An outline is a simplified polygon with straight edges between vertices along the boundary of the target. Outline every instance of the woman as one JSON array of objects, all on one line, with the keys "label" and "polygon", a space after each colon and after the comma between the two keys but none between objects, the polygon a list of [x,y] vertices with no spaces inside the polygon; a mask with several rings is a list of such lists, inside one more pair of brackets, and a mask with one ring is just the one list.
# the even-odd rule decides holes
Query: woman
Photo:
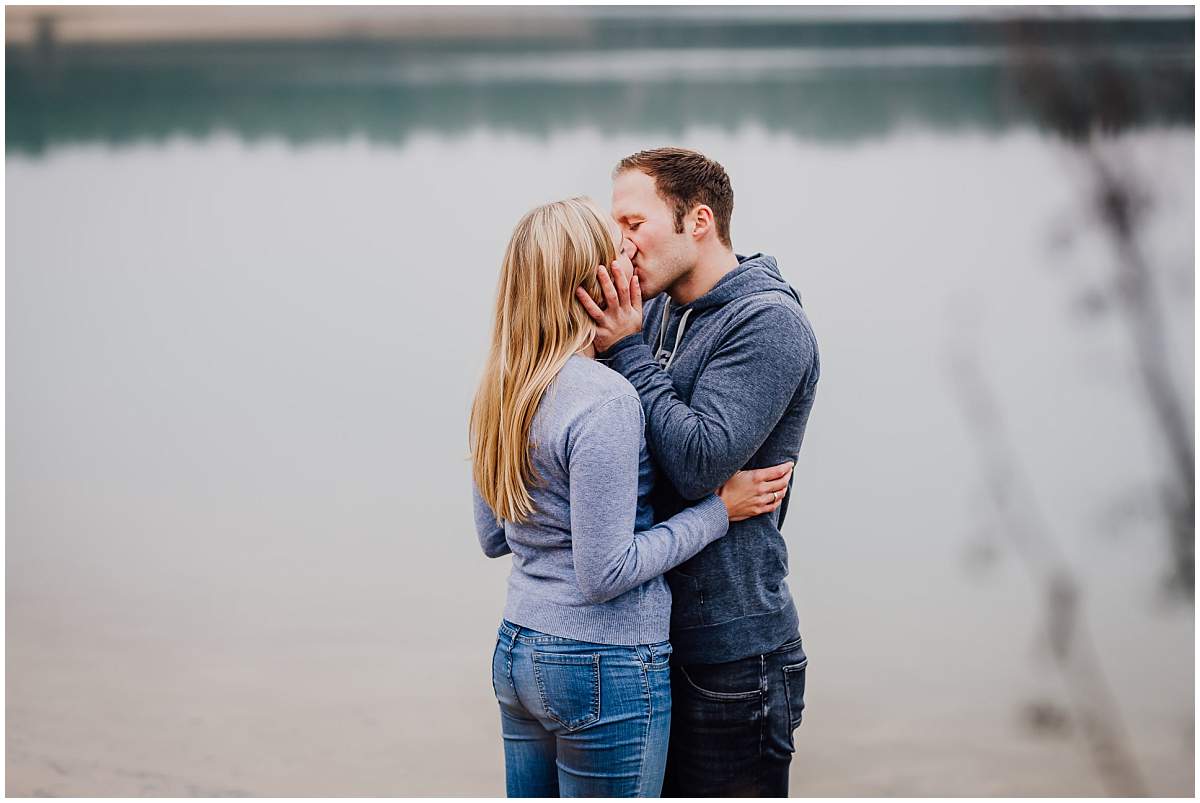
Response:
[{"label": "woman", "polygon": [[776,509],[790,475],[764,485],[745,473],[667,521],[654,526],[649,499],[653,473],[644,438],[644,415],[637,393],[624,378],[594,360],[594,324],[573,293],[580,285],[599,303],[596,267],[616,262],[632,276],[632,266],[618,252],[620,238],[609,218],[587,199],[577,198],[540,206],[524,216],[514,229],[501,269],[490,357],[472,407],[470,424],[476,526],[483,550],[490,557],[513,553],[506,608],[493,658],[493,687],[501,709],[508,796],[657,796],[661,791],[670,721],[669,628],[671,598],[663,574],[725,534],[729,522]]}]

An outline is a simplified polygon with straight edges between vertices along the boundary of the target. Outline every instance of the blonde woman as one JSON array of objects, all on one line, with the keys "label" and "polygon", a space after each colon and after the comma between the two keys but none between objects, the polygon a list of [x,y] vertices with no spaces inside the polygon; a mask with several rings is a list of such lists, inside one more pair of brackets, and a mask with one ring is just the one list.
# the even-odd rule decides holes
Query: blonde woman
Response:
[{"label": "blonde woman", "polygon": [[737,474],[726,486],[655,526],[649,498],[654,475],[644,438],[644,415],[637,393],[629,382],[594,359],[595,324],[573,295],[579,286],[600,303],[596,268],[618,262],[632,276],[614,223],[588,199],[576,198],[543,205],[523,216],[513,232],[501,268],[490,357],[474,401],[470,420],[476,529],[484,552],[490,557],[513,554],[506,606],[493,657],[493,686],[500,707],[508,794],[514,797],[601,797],[660,795],[670,728],[670,591],[662,575],[726,533],[728,523],[775,510],[787,486],[791,465]]}]

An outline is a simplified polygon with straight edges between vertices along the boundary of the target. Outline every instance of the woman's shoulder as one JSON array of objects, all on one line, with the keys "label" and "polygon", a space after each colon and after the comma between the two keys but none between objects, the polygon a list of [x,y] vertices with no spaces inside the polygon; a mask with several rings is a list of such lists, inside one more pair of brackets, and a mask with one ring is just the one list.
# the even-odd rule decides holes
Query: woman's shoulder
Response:
[{"label": "woman's shoulder", "polygon": [[591,359],[573,355],[559,372],[540,402],[533,424],[532,439],[544,454],[555,454],[555,466],[564,470],[581,444],[591,448],[608,448],[614,444],[635,444],[644,439],[644,414],[636,391],[626,379],[611,369]]},{"label": "woman's shoulder", "polygon": [[622,399],[640,403],[637,391],[625,377],[596,360],[574,355],[568,361],[561,372],[556,383],[565,392],[575,398],[578,404],[586,408],[600,407]]},{"label": "woman's shoulder", "polygon": [[604,365],[591,359],[573,356],[560,374],[554,394],[555,419],[568,459],[580,448],[605,451],[617,448],[633,447],[643,442],[645,421],[641,404],[635,389],[623,376]]},{"label": "woman's shoulder", "polygon": [[556,438],[565,437],[569,440],[590,434],[634,432],[640,434],[644,425],[644,416],[636,390],[623,376],[604,365],[588,358],[572,356],[558,375],[546,394],[539,415],[547,433],[558,433]]}]

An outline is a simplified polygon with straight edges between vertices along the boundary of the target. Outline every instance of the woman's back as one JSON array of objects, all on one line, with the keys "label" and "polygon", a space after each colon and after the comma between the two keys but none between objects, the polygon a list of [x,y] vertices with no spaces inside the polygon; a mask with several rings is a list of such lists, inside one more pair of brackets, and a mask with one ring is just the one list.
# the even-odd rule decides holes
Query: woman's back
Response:
[{"label": "woman's back", "polygon": [[[531,428],[531,459],[537,481],[529,488],[535,509],[527,523],[505,523],[506,536],[514,555],[514,571],[541,577],[546,576],[538,567],[548,562],[571,564],[570,466],[572,450],[584,438],[604,439],[614,448],[636,443],[638,452],[635,531],[650,528],[653,516],[649,501],[653,472],[640,421],[637,430],[630,427],[629,407],[640,406],[636,392],[624,377],[591,359],[573,355],[550,386],[538,407]],[[614,507],[628,495],[628,477],[613,475],[610,499]],[[579,599],[578,586],[573,575],[569,580]]]},{"label": "woman's back", "polygon": [[668,639],[671,597],[662,573],[726,532],[728,511],[715,495],[654,528],[649,501],[653,470],[644,440],[644,416],[638,396],[627,380],[594,360],[572,355],[547,390],[536,411],[530,433],[532,465],[537,479],[529,488],[535,510],[526,522],[505,522],[502,529],[476,493],[476,524],[503,538],[514,557],[504,617],[510,621],[548,633],[604,644],[651,644]]}]

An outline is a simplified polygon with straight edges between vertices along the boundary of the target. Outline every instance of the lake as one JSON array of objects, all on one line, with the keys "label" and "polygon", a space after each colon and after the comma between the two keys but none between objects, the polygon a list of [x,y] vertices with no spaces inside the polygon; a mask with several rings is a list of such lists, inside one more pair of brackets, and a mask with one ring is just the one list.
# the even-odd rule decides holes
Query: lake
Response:
[{"label": "lake", "polygon": [[[967,354],[990,390],[1027,492],[1012,504],[1033,509],[1083,592],[1081,611],[1127,747],[1152,795],[1194,794],[1194,602],[1163,590],[1170,560],[1155,494],[1165,470],[1164,446],[1146,405],[1134,343],[1122,315],[1095,299],[1115,281],[1116,251],[1089,211],[1087,151],[1042,124],[1011,84],[1015,55],[993,31],[955,24],[816,29],[798,24],[697,26],[689,43],[621,39],[622,18],[599,18],[585,47],[393,48],[377,43],[9,48],[7,87],[7,794],[12,795],[495,796],[503,793],[502,749],[488,672],[509,562],[481,556],[470,519],[466,417],[484,357],[501,253],[516,219],[535,203],[584,193],[608,205],[610,168],[629,152],[666,143],[694,147],[721,161],[734,181],[734,249],[772,254],[802,297],[820,343],[823,372],[784,532],[810,672],[791,785],[793,796],[1105,795],[1071,700],[1072,682],[1051,659],[1040,587],[990,500],[988,481],[951,366],[953,354]],[[1136,122],[1102,137],[1097,148],[1138,177],[1150,200],[1139,234],[1161,306],[1165,359],[1187,411],[1194,409],[1195,130],[1189,99],[1148,91]],[[1185,22],[1095,34],[1131,59],[1193,73],[1191,11]],[[1030,724],[1046,709],[1057,726]]]}]

